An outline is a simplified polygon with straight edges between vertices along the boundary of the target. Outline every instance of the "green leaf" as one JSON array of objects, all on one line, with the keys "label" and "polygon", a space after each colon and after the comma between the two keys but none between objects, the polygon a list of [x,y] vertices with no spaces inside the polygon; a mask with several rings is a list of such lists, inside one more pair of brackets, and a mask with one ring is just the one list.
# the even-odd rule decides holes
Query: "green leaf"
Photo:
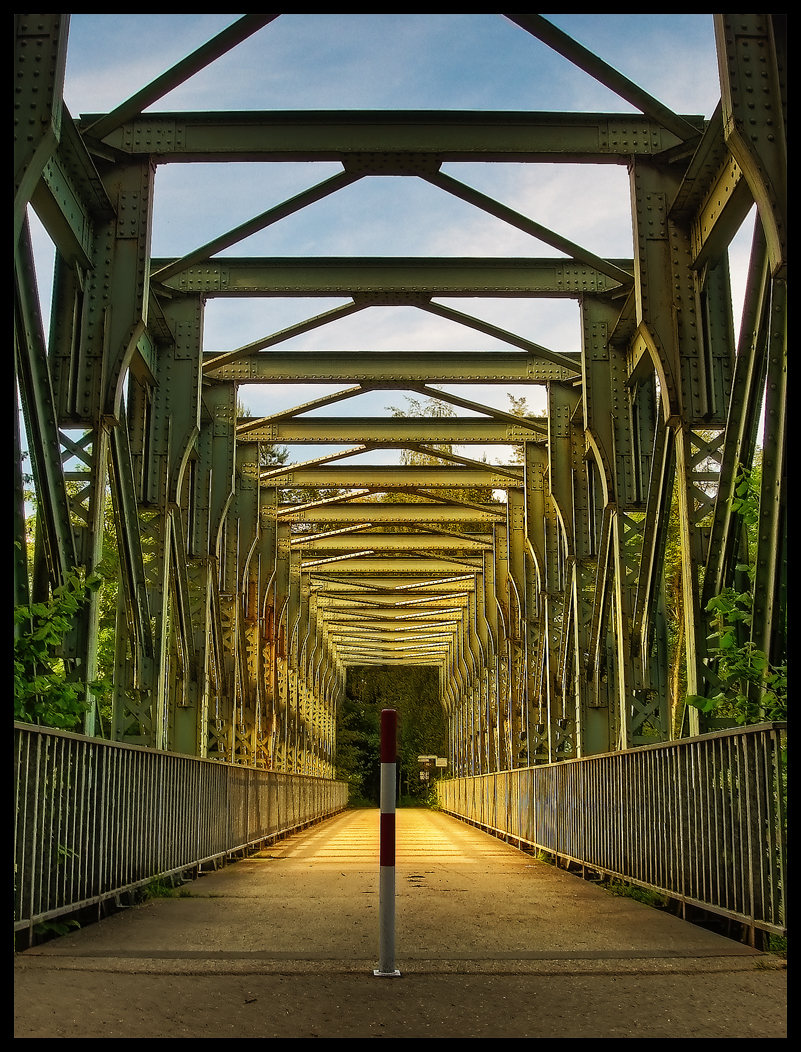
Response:
[{"label": "green leaf", "polygon": [[717,699],[710,699],[694,695],[687,695],[686,698],[687,703],[707,714],[714,710]]}]

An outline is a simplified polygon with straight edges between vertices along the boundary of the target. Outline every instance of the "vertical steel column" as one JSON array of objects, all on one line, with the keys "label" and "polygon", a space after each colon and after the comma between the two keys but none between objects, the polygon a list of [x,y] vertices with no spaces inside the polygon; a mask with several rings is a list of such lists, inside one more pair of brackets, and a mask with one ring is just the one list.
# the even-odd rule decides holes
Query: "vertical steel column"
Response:
[{"label": "vertical steel column", "polygon": [[208,543],[209,577],[209,612],[207,632],[211,645],[207,653],[207,663],[209,686],[208,723],[208,757],[231,760],[233,752],[232,723],[234,702],[233,691],[234,666],[232,653],[226,644],[224,629],[229,629],[233,610],[224,588],[227,573],[233,564],[234,578],[236,573],[235,543],[231,535],[236,526],[227,522],[228,509],[235,493],[235,416],[236,391],[233,385],[220,385],[203,389],[202,432],[197,446],[208,459],[203,462],[209,481]]},{"label": "vertical steel column", "polygon": [[[704,489],[696,486],[695,477],[709,447],[695,429],[701,428],[708,412],[706,364],[704,360],[701,315],[688,231],[668,218],[668,205],[675,197],[683,172],[662,170],[638,159],[631,167],[631,179],[635,245],[636,319],[657,361],[661,363],[668,402],[676,410],[670,421],[675,438],[679,504],[685,643],[688,693],[700,694],[706,650],[705,635],[700,608],[700,570],[705,561],[704,539],[701,527],[709,497]],[[690,712],[690,732],[698,730],[697,709]]]},{"label": "vertical steel column", "polygon": [[525,506],[525,525],[527,549],[526,572],[526,611],[527,683],[529,740],[528,738],[528,763],[548,762],[550,758],[550,744],[546,654],[545,650],[547,635],[545,620],[546,544],[545,538],[546,518],[546,500],[547,448],[534,443],[526,443],[524,452]]}]

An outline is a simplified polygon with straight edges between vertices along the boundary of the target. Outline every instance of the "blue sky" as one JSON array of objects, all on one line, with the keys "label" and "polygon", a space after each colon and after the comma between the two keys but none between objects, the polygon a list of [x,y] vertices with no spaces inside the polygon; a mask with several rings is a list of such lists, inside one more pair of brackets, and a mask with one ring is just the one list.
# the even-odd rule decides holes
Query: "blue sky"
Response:
[{"label": "blue sky", "polygon": [[[153,110],[390,108],[633,111],[632,107],[514,24],[498,15],[390,14],[283,15],[153,106]],[[418,180],[397,178],[366,179],[240,243],[223,255],[319,255],[552,256],[560,253]],[[75,14],[71,19],[65,98],[72,114],[107,111],[240,16],[236,15]],[[719,98],[712,15],[544,15],[677,112],[710,116]],[[503,165],[452,165],[443,169],[604,257],[630,257],[632,250],[628,180],[625,166]],[[338,170],[339,164],[162,165],[157,174],[153,255],[179,255]],[[490,349],[503,346],[487,336],[410,308],[374,308],[289,342],[284,346],[311,349]],[[342,301],[262,300],[209,301],[203,342],[208,350],[229,350]],[[572,301],[460,301],[455,305],[556,350],[579,350],[578,309]],[[333,389],[293,387],[243,389],[241,397],[256,413],[268,413]],[[332,407],[325,413],[383,412],[385,404],[402,402],[402,395],[378,393]],[[508,408],[505,390],[459,389],[461,394]],[[745,230],[732,248],[733,270],[740,272],[751,235]],[[540,388],[526,388],[530,408],[537,413],[543,404]]]}]

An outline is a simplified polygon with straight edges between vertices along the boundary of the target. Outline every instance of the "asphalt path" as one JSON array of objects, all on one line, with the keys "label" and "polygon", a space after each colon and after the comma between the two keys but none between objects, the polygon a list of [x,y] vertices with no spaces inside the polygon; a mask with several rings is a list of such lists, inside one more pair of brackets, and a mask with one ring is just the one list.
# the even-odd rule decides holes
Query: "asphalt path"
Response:
[{"label": "asphalt path", "polygon": [[378,978],[378,810],[350,810],[185,886],[173,898],[152,900],[16,956],[15,1037],[24,1037],[732,1037],[786,1037],[786,974],[784,962],[630,899],[616,897],[589,882],[547,864],[447,815],[418,809],[397,812],[396,963],[400,978]]}]

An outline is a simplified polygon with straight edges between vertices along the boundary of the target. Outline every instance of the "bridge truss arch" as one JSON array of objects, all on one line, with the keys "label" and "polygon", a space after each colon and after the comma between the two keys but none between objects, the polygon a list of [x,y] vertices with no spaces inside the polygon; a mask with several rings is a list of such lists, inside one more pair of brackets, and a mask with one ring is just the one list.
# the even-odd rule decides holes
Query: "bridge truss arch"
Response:
[{"label": "bridge truss arch", "polygon": [[[640,113],[429,111],[147,112],[166,92],[278,16],[247,15],[110,113],[71,116],[62,102],[68,15],[16,15],[15,266],[15,369],[23,430],[16,429],[15,603],[43,602],[74,568],[98,569],[108,504],[119,552],[112,719],[105,731],[90,705],[82,729],[117,740],[275,770],[333,776],[336,715],[349,665],[422,664],[438,668],[455,774],[484,773],[616,750],[698,732],[712,725],[694,707],[677,716],[669,653],[683,652],[687,694],[712,696],[717,681],[708,650],[707,604],[741,573],[744,524],[732,504],[739,468],[750,465],[764,427],[751,639],[777,665],[786,660],[786,22],[781,15],[714,15],[722,100],[712,119],[676,114],[537,15],[504,15],[631,102]],[[422,180],[557,249],[562,257],[263,257],[219,255],[252,234],[360,181],[385,177]],[[443,164],[463,162],[542,164],[625,165],[629,173],[633,244],[631,259],[602,258],[443,171]],[[151,256],[155,173],[163,164],[337,161],[340,171],[178,259]],[[410,307],[481,332],[494,350],[293,351],[291,339],[372,307]],[[204,311],[210,300],[313,296],[345,303],[229,351],[203,350]],[[580,347],[561,353],[441,301],[488,298],[576,300],[582,321]],[[319,415],[333,403],[382,390],[433,398],[456,414],[379,417]],[[237,415],[240,385],[332,384],[345,389],[264,418]],[[758,209],[740,337],[734,336],[727,248],[754,203]],[[99,607],[96,595],[85,606],[60,651],[67,668],[89,681],[97,670]],[[50,333],[44,334],[27,216],[31,206],[57,246]],[[438,387],[544,388],[546,415],[520,416]],[[664,569],[669,551],[680,567],[680,639],[668,639]],[[35,551],[26,559],[23,449],[28,450],[38,506]],[[270,463],[266,448],[314,446],[303,462]],[[365,463],[360,453],[403,450],[401,464]],[[470,445],[504,449],[507,464],[469,456]]]}]

